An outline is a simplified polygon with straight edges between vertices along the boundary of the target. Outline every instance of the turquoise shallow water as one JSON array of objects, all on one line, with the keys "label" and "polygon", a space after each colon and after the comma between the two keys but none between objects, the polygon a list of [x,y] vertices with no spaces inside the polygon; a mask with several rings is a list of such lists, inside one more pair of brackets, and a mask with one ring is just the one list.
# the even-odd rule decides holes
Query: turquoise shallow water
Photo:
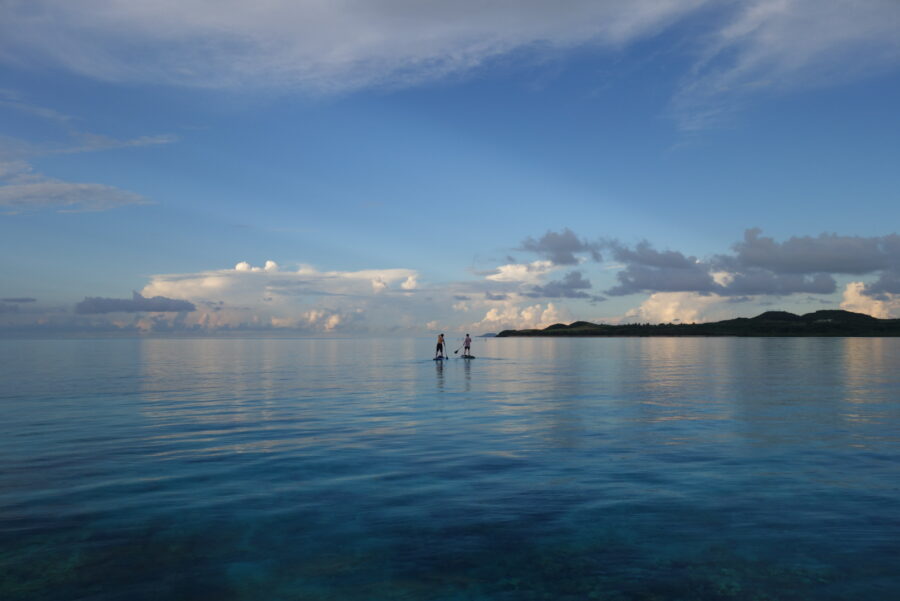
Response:
[{"label": "turquoise shallow water", "polygon": [[432,340],[0,340],[0,600],[215,600],[498,599],[709,600],[900,599],[900,339],[681,339],[477,339],[474,361],[431,362]]}]

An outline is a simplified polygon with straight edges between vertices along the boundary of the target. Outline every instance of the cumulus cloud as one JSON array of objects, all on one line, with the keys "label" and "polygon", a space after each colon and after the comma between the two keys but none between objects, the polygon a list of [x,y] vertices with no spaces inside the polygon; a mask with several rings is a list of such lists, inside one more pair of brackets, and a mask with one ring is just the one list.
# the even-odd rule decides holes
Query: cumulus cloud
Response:
[{"label": "cumulus cloud", "polygon": [[458,301],[451,306],[454,311],[469,311],[471,307],[470,303],[463,301]]},{"label": "cumulus cloud", "polygon": [[464,329],[478,331],[496,331],[508,329],[543,328],[553,324],[571,320],[570,314],[562,308],[551,302],[546,305],[538,304],[521,307],[513,302],[509,301],[500,306],[489,309],[481,320],[465,327]]},{"label": "cumulus cloud", "polygon": [[885,294],[900,293],[900,236],[894,233],[882,236],[865,237],[857,236],[843,236],[833,233],[823,233],[816,237],[808,236],[792,237],[782,242],[761,235],[760,229],[750,229],[745,232],[744,240],[734,245],[735,255],[716,257],[714,261],[722,268],[743,271],[730,288],[753,295],[756,284],[761,283],[763,288],[780,288],[786,293],[796,292],[829,293],[836,290],[836,284],[831,274],[867,275],[878,273],[878,280],[862,286],[859,293],[878,298]]},{"label": "cumulus cloud", "polygon": [[704,295],[688,292],[664,292],[652,294],[637,307],[628,311],[623,320],[628,321],[646,323],[689,323],[709,321],[709,311],[720,306],[726,301],[714,295]]},{"label": "cumulus cloud", "polygon": [[561,232],[547,231],[541,238],[536,240],[531,237],[526,238],[521,245],[520,250],[536,253],[548,260],[555,265],[577,265],[580,261],[576,255],[584,253],[589,255],[596,261],[603,260],[599,251],[599,243],[592,243],[578,238],[576,234],[568,228],[564,228]]},{"label": "cumulus cloud", "polygon": [[147,298],[134,291],[132,299],[122,299],[95,297],[88,297],[75,305],[75,312],[79,314],[97,314],[119,312],[133,313],[138,312],[189,312],[197,310],[195,305],[191,302],[158,296]]},{"label": "cumulus cloud", "polygon": [[653,248],[649,242],[643,241],[631,248],[621,242],[613,240],[604,243],[610,250],[614,259],[625,266],[615,275],[620,284],[607,290],[607,295],[620,296],[644,292],[712,292],[719,289],[707,265],[702,263],[694,257],[675,251],[659,251]]},{"label": "cumulus cloud", "polygon": [[840,308],[845,310],[867,314],[879,318],[900,318],[900,294],[883,293],[876,298],[866,292],[866,284],[859,281],[847,283],[844,291]]},{"label": "cumulus cloud", "polygon": [[727,295],[770,295],[783,296],[800,293],[823,294],[830,294],[836,291],[836,282],[830,274],[820,273],[808,276],[801,274],[780,274],[760,269],[752,269],[733,274],[726,285],[718,287],[716,291],[720,294]]},{"label": "cumulus cloud", "polygon": [[663,268],[690,269],[694,268],[698,262],[696,257],[688,256],[676,251],[658,251],[647,241],[641,241],[632,249],[618,241],[612,240],[605,243],[611,250],[615,260],[628,264],[633,264],[651,267]]},{"label": "cumulus cloud", "polygon": [[554,262],[547,260],[535,261],[526,264],[520,263],[502,265],[485,277],[486,279],[495,282],[510,282],[532,284],[537,284],[543,276],[552,271],[555,267]]},{"label": "cumulus cloud", "polygon": [[582,273],[576,270],[568,273],[562,279],[549,282],[547,284],[531,287],[530,291],[523,294],[526,296],[536,298],[590,298],[590,295],[584,291],[592,287],[590,280],[584,278]]},{"label": "cumulus cloud", "polygon": [[371,281],[373,292],[377,293],[382,291],[388,288],[388,284],[380,277],[374,277]]},{"label": "cumulus cloud", "polygon": [[615,259],[624,265],[616,275],[620,284],[606,291],[612,295],[665,292],[692,292],[725,296],[765,295],[784,296],[795,294],[830,294],[838,290],[834,275],[882,273],[879,280],[865,288],[864,292],[873,295],[900,290],[900,280],[895,281],[892,274],[900,271],[900,236],[893,234],[877,237],[840,236],[836,234],[792,237],[782,242],[761,235],[761,229],[750,229],[745,232],[744,239],[733,246],[733,254],[719,254],[705,261],[676,251],[657,251],[647,242],[641,242],[633,248],[615,241],[606,243]]},{"label": "cumulus cloud", "polygon": [[329,296],[369,296],[374,291],[395,290],[410,282],[411,277],[415,282],[419,273],[409,269],[394,269],[347,271],[320,271],[310,265],[303,265],[295,271],[282,270],[274,261],[267,261],[264,266],[254,266],[242,260],[232,268],[185,274],[165,274],[153,276],[150,283],[144,288],[143,293],[173,296],[195,300],[215,300],[225,297],[238,304],[252,304],[265,297],[314,295]]},{"label": "cumulus cloud", "polygon": [[735,256],[722,258],[723,264],[747,268],[761,268],[776,273],[799,274],[809,274],[825,272],[858,275],[864,274],[900,264],[900,236],[893,234],[877,237],[842,236],[832,233],[823,233],[816,237],[807,236],[793,237],[780,243],[769,237],[761,236],[761,229],[755,228],[746,230],[743,241],[734,245]]},{"label": "cumulus cloud", "polygon": [[155,295],[183,298],[197,304],[198,310],[184,319],[182,327],[208,330],[221,329],[293,329],[298,331],[331,333],[352,329],[383,329],[386,325],[412,327],[412,293],[418,285],[419,274],[414,270],[398,268],[351,271],[321,271],[310,265],[302,265],[297,269],[285,269],[273,261],[267,261],[261,267],[242,260],[232,268],[185,274],[166,274],[153,276],[141,292],[146,296]]},{"label": "cumulus cloud", "polygon": [[252,266],[249,262],[243,261],[236,264],[234,268],[235,271],[252,272],[277,272],[279,267],[275,261],[267,260],[263,266]]},{"label": "cumulus cloud", "polygon": [[[305,332],[334,333],[345,331],[418,331],[429,322],[439,323],[442,330],[495,331],[499,329],[541,327],[570,319],[570,311],[605,299],[591,294],[592,284],[586,275],[605,274],[605,269],[582,263],[578,269],[565,270],[548,258],[528,263],[510,263],[482,274],[483,278],[435,285],[423,282],[418,271],[406,268],[322,271],[310,265],[288,268],[270,260],[258,265],[242,260],[231,268],[189,273],[155,275],[133,299],[85,298],[72,316],[73,322],[89,328],[116,327],[138,331],[193,330],[270,330],[289,329]],[[730,253],[704,259],[674,250],[656,250],[648,241],[632,245],[609,240],[597,243],[615,263],[617,282],[609,294],[645,293],[639,305],[618,319],[645,321],[699,321],[728,318],[737,302],[772,303],[768,296],[804,295],[795,302],[810,302],[808,295],[830,295],[838,289],[835,276],[866,267],[882,268],[863,274],[873,276],[868,282],[856,282],[844,292],[844,306],[876,315],[890,315],[900,297],[900,269],[893,268],[895,234],[866,239],[832,234],[789,238],[783,242],[764,238],[758,230],[750,230]],[[26,301],[25,296],[0,299],[1,326],[34,322],[38,313],[9,301]],[[833,250],[835,244],[842,248],[862,249],[853,260]],[[534,299],[555,299],[545,306]],[[61,317],[50,320],[58,325],[65,320]],[[802,258],[790,257],[796,251]]]},{"label": "cumulus cloud", "polygon": [[874,298],[883,300],[894,294],[900,294],[900,267],[894,265],[892,268],[881,272],[877,280],[865,286],[863,293]]},{"label": "cumulus cloud", "polygon": [[341,326],[346,324],[347,318],[347,314],[343,314],[335,311],[322,309],[313,309],[300,313],[296,318],[270,317],[270,324],[276,328],[282,328],[305,329],[324,332],[334,332]]},{"label": "cumulus cloud", "polygon": [[722,289],[714,281],[707,265],[697,264],[683,268],[674,267],[670,268],[654,267],[638,264],[630,264],[616,274],[619,284],[607,290],[606,293],[613,296],[620,296],[644,292],[714,292]]}]

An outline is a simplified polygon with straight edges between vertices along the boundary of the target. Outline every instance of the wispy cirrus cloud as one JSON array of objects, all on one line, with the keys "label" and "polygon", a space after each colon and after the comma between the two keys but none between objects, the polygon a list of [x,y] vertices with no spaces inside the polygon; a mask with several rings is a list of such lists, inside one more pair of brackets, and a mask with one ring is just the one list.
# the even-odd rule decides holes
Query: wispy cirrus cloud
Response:
[{"label": "wispy cirrus cloud", "polygon": [[165,134],[144,136],[128,139],[118,139],[104,135],[87,132],[80,132],[74,135],[76,143],[62,146],[56,149],[47,149],[46,154],[71,154],[85,152],[95,152],[105,150],[165,145],[177,142],[180,138],[174,134]]},{"label": "wispy cirrus cloud", "polygon": [[[752,0],[722,3],[709,0],[634,0],[630,2],[598,2],[582,0],[567,2],[564,10],[550,0],[398,3],[390,0],[353,0],[346,2],[272,0],[261,5],[225,0],[212,11],[204,0],[147,3],[118,0],[86,0],[76,3],[35,0],[6,3],[0,7],[0,60],[19,65],[55,65],[101,80],[223,88],[259,87],[296,89],[309,93],[345,92],[370,87],[407,87],[465,74],[506,56],[536,60],[572,48],[620,49],[667,31],[678,45],[694,48],[689,65],[671,99],[671,113],[682,130],[697,130],[714,125],[760,93],[783,92],[805,87],[832,85],[897,66],[900,61],[900,4],[893,0]],[[677,26],[689,21],[681,36]]]},{"label": "wispy cirrus cloud", "polygon": [[900,4],[894,0],[828,0],[754,0],[734,3],[725,17],[701,36],[697,46],[697,58],[672,99],[672,113],[683,130],[705,129],[721,122],[753,98],[762,94],[784,93],[804,88],[832,86],[888,69],[895,69],[900,63]]},{"label": "wispy cirrus cloud", "polygon": [[0,110],[24,113],[56,124],[56,139],[35,141],[0,135],[0,212],[9,215],[48,210],[59,212],[81,212],[102,211],[130,205],[147,204],[151,202],[139,194],[101,183],[65,181],[36,172],[29,161],[35,157],[165,145],[176,142],[179,138],[172,134],[155,135],[121,139],[88,131],[76,126],[78,119],[50,108],[31,103],[12,90],[0,89]]},{"label": "wispy cirrus cloud", "polygon": [[56,124],[59,134],[56,140],[29,141],[7,136],[0,136],[0,159],[9,161],[37,156],[60,154],[71,154],[128,148],[165,145],[177,142],[179,137],[171,133],[141,136],[122,139],[90,131],[78,126],[79,118],[29,101],[13,90],[0,89],[0,109],[30,115]]},{"label": "wispy cirrus cloud", "polygon": [[13,161],[0,164],[0,212],[9,215],[28,213],[45,210],[52,210],[58,212],[80,212],[103,211],[130,205],[149,204],[149,200],[138,194],[107,185],[94,183],[68,182],[48,177],[35,172],[29,164],[24,161]]},{"label": "wispy cirrus cloud", "polygon": [[27,102],[17,91],[6,89],[0,89],[0,108],[9,109],[39,117],[45,119],[55,121],[67,127],[75,119],[70,115],[64,114],[54,109],[34,104]]},{"label": "wispy cirrus cloud", "polygon": [[83,0],[77,6],[44,0],[34,0],[26,4],[7,4],[1,21],[8,25],[0,31],[0,57],[12,62],[50,62],[99,79],[216,87],[253,85],[298,87],[306,90],[332,92],[387,85],[413,85],[472,70],[497,57],[528,48],[538,52],[587,44],[600,44],[616,47],[652,35],[708,2],[704,0],[635,0],[627,3],[574,0],[562,11],[555,2],[533,0],[526,2],[460,0],[456,2],[397,3],[390,0],[352,0],[348,2],[271,0],[260,7],[236,0],[221,1],[213,11],[204,0],[144,3],[109,0]]}]

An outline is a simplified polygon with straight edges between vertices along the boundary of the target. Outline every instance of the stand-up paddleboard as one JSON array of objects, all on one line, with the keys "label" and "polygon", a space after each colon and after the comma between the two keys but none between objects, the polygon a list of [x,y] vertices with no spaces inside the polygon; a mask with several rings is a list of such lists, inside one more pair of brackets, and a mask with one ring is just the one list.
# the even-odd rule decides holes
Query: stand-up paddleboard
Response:
[{"label": "stand-up paddleboard", "polygon": [[471,355],[462,355],[461,358],[464,359],[472,359],[476,358],[475,356]]},{"label": "stand-up paddleboard", "polygon": [[449,360],[449,357],[436,357],[432,360],[436,361]]}]

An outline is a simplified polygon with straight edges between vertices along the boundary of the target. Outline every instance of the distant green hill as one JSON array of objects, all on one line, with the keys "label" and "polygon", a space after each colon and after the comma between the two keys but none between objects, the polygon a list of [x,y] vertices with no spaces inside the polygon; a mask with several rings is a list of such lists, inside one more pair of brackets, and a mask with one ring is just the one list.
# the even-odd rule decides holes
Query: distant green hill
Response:
[{"label": "distant green hill", "polygon": [[499,333],[497,337],[526,336],[900,336],[900,319],[879,319],[863,314],[840,310],[822,310],[800,316],[784,311],[768,311],[752,318],[739,318],[715,322],[694,324],[635,324],[609,325],[578,321],[568,325],[555,324],[543,329],[505,330]]}]

